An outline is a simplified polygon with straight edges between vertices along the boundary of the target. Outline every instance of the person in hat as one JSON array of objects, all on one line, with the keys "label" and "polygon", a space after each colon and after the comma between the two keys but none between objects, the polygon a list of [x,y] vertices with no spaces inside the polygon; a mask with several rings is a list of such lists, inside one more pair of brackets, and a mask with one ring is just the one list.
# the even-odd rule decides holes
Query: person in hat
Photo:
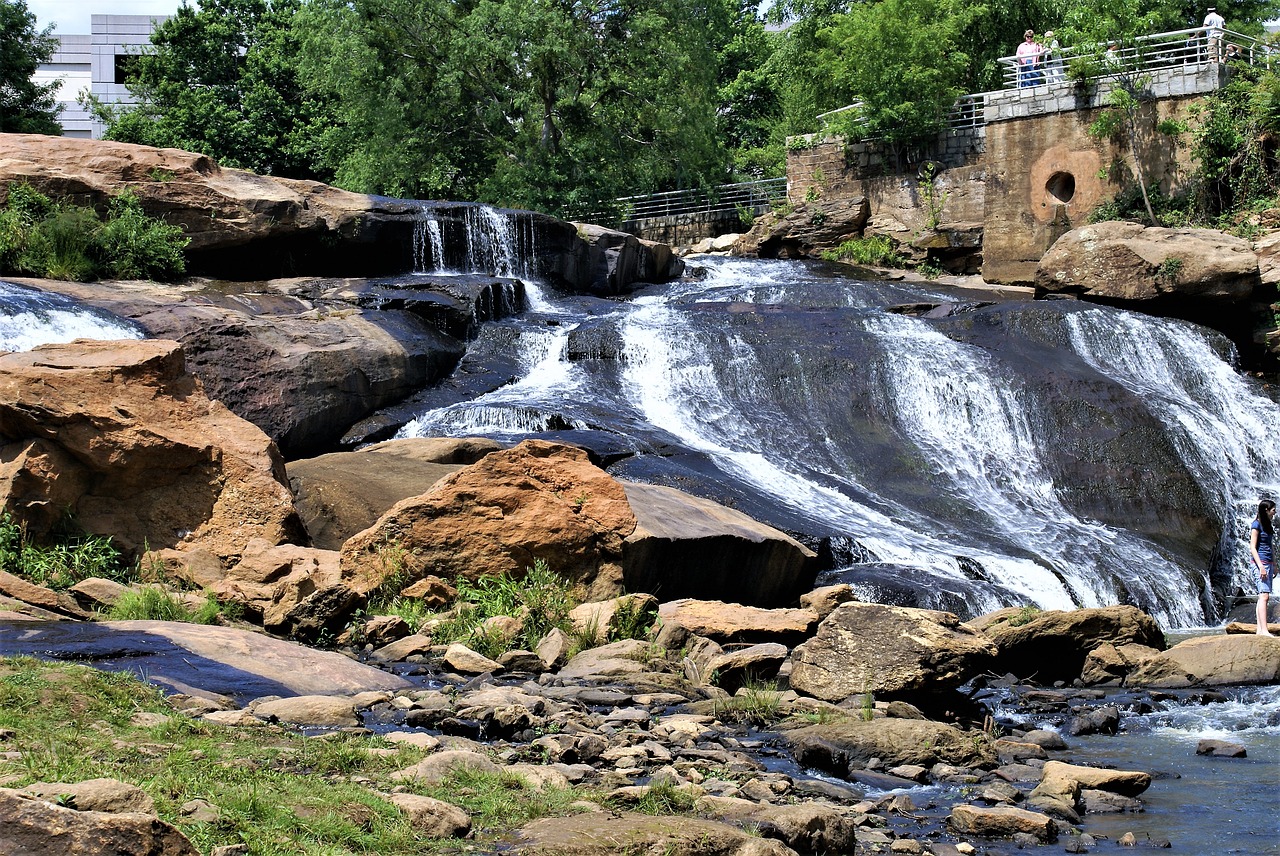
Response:
[{"label": "person in hat", "polygon": [[1223,53],[1223,45],[1225,29],[1225,19],[1217,12],[1215,7],[1209,7],[1206,16],[1202,25],[1206,33],[1208,56],[1210,62],[1222,62],[1224,58]]},{"label": "person in hat", "polygon": [[1018,73],[1018,84],[1019,88],[1034,86],[1040,82],[1040,74],[1038,68],[1042,51],[1041,45],[1035,41],[1034,31],[1029,29],[1024,33],[1024,42],[1017,47],[1016,58]]}]

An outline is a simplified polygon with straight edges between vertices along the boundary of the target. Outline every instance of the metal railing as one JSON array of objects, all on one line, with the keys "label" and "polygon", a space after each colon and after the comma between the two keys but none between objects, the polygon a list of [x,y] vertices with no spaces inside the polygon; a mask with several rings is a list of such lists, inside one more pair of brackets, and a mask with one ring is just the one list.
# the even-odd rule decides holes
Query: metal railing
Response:
[{"label": "metal railing", "polygon": [[625,197],[615,200],[624,215],[623,220],[630,221],[695,213],[704,214],[723,213],[744,210],[756,215],[776,200],[786,196],[787,179],[782,177],[748,182],[721,185],[709,188],[693,189]]},{"label": "metal railing", "polygon": [[[951,106],[944,123],[944,131],[952,131],[976,128],[985,124],[984,111],[986,100],[986,93],[977,93],[962,96]],[[849,105],[817,115],[817,119],[826,127],[832,118],[851,112],[861,111],[865,104],[859,100]]]},{"label": "metal railing", "polygon": [[1126,72],[1164,69],[1208,63],[1240,62],[1259,65],[1270,60],[1272,51],[1257,38],[1227,30],[1212,38],[1202,27],[1145,35],[1129,41],[1065,47],[1039,56],[1035,64],[1020,65],[1017,55],[1001,57],[1004,89],[1024,88],[1064,82],[1073,61],[1088,60],[1086,69],[1089,78],[1103,78]]}]

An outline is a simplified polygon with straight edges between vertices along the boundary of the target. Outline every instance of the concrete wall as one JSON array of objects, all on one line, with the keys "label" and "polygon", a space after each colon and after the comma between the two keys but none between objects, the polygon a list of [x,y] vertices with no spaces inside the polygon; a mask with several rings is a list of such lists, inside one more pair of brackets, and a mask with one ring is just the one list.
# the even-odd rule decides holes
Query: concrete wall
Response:
[{"label": "concrete wall", "polygon": [[687,246],[705,238],[745,231],[749,226],[743,223],[735,210],[706,213],[691,213],[624,222],[618,229],[643,239],[667,244],[671,246]]}]

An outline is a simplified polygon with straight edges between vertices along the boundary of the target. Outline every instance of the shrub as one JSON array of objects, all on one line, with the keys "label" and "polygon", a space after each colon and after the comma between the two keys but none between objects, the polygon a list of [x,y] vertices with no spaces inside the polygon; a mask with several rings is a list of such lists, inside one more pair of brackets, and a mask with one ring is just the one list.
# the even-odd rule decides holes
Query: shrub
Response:
[{"label": "shrub", "polygon": [[91,208],[54,201],[25,184],[11,185],[5,209],[0,212],[0,272],[18,272],[58,279],[83,281],[101,277],[173,280],[185,274],[184,250],[189,243],[180,230],[144,213],[136,196],[128,191],[111,200],[105,220]]},{"label": "shrub", "polygon": [[860,265],[900,266],[903,260],[897,253],[893,241],[886,236],[872,236],[874,237],[855,238],[844,242],[835,249],[821,253],[824,260],[837,262],[845,261]]}]

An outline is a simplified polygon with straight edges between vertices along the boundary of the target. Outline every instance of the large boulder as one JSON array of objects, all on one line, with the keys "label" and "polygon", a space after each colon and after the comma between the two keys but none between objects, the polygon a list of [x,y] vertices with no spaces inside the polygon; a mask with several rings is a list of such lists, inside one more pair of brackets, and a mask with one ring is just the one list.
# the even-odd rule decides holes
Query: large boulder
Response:
[{"label": "large boulder", "polygon": [[823,199],[806,202],[785,213],[768,212],[757,218],[749,232],[743,236],[734,249],[734,254],[764,258],[802,258],[817,255],[820,251],[833,248],[848,239],[860,235],[867,224],[871,211],[870,204],[865,196],[831,200]]},{"label": "large boulder", "polygon": [[995,670],[1049,683],[1059,680],[1070,681],[1080,677],[1088,653],[1102,644],[1117,646],[1136,644],[1161,650],[1165,649],[1164,634],[1151,617],[1135,607],[1122,605],[1064,611],[1056,610],[1041,611],[1027,608],[1006,608],[972,619],[967,625],[989,636],[997,648]]},{"label": "large boulder", "polygon": [[663,599],[732,597],[739,603],[780,607],[812,588],[816,572],[816,554],[785,533],[717,503],[665,486],[623,482],[623,488],[638,523],[623,545],[624,580],[628,590],[658,593]]},{"label": "large boulder", "polygon": [[37,537],[47,534],[69,509],[86,531],[112,537],[123,550],[136,553],[142,548],[200,548],[228,563],[241,555],[250,541],[258,538],[277,545],[306,538],[287,487],[283,460],[265,433],[205,396],[201,384],[187,372],[181,347],[173,341],[87,341],[38,347],[33,351],[0,355],[0,502]]},{"label": "large boulder", "polygon": [[1265,684],[1280,683],[1280,637],[1252,635],[1223,635],[1191,638],[1139,664],[1126,682],[1131,686],[1172,688],[1245,684]]},{"label": "large boulder", "polygon": [[844,719],[835,722],[810,726],[785,733],[784,736],[798,764],[842,776],[863,769],[868,761],[876,757],[888,768],[909,764],[930,767],[939,762],[960,766],[994,767],[996,757],[990,742],[984,737],[941,723],[920,719],[880,718],[867,721]]},{"label": "large boulder", "polygon": [[0,816],[5,820],[0,825],[0,852],[25,856],[100,856],[104,854],[129,854],[133,856],[198,856],[199,850],[176,828],[152,814],[138,812],[118,813],[91,811],[75,811],[14,790],[0,789]]},{"label": "large boulder", "polygon": [[630,234],[590,224],[576,223],[577,234],[586,243],[587,251],[580,264],[589,274],[581,279],[589,280],[588,288],[591,292],[603,295],[615,295],[628,293],[636,283],[663,282],[680,276],[684,269],[684,262],[676,257],[666,245],[642,240]]},{"label": "large boulder", "polygon": [[818,620],[817,613],[806,609],[770,609],[710,600],[681,599],[660,604],[658,616],[666,629],[681,628],[690,633],[722,643],[745,643],[772,642],[793,645],[810,635]]},{"label": "large boulder", "polygon": [[530,439],[511,449],[495,452],[436,484],[428,493],[401,501],[380,518],[376,524],[347,541],[342,552],[343,574],[360,591],[376,588],[388,574],[385,550],[395,549],[410,580],[431,573],[447,578],[461,577],[472,580],[487,576],[519,577],[538,560],[545,560],[553,570],[604,595],[618,593],[622,579],[622,542],[635,528],[635,520],[621,485],[589,461],[586,451],[556,443]]},{"label": "large boulder", "polygon": [[995,654],[995,646],[981,634],[964,625],[952,613],[868,603],[852,602],[839,605],[819,626],[816,636],[794,650],[790,684],[796,691],[834,702],[862,692],[879,696],[910,695],[956,687],[988,667]]},{"label": "large boulder", "polygon": [[1041,259],[1034,282],[1038,291],[1053,293],[1073,293],[1087,298],[1128,303],[1157,301],[1213,303],[1247,300],[1259,282],[1258,260],[1248,241],[1218,231],[1205,229],[1177,229],[1149,227],[1127,222],[1110,221],[1077,228],[1061,236]]},{"label": "large boulder", "polygon": [[503,446],[488,440],[449,440],[429,438],[410,438],[379,443],[358,451],[333,453],[289,463],[287,469],[297,508],[313,544],[324,549],[338,550],[348,538],[370,527],[389,509],[399,501],[426,493],[439,481]]}]

